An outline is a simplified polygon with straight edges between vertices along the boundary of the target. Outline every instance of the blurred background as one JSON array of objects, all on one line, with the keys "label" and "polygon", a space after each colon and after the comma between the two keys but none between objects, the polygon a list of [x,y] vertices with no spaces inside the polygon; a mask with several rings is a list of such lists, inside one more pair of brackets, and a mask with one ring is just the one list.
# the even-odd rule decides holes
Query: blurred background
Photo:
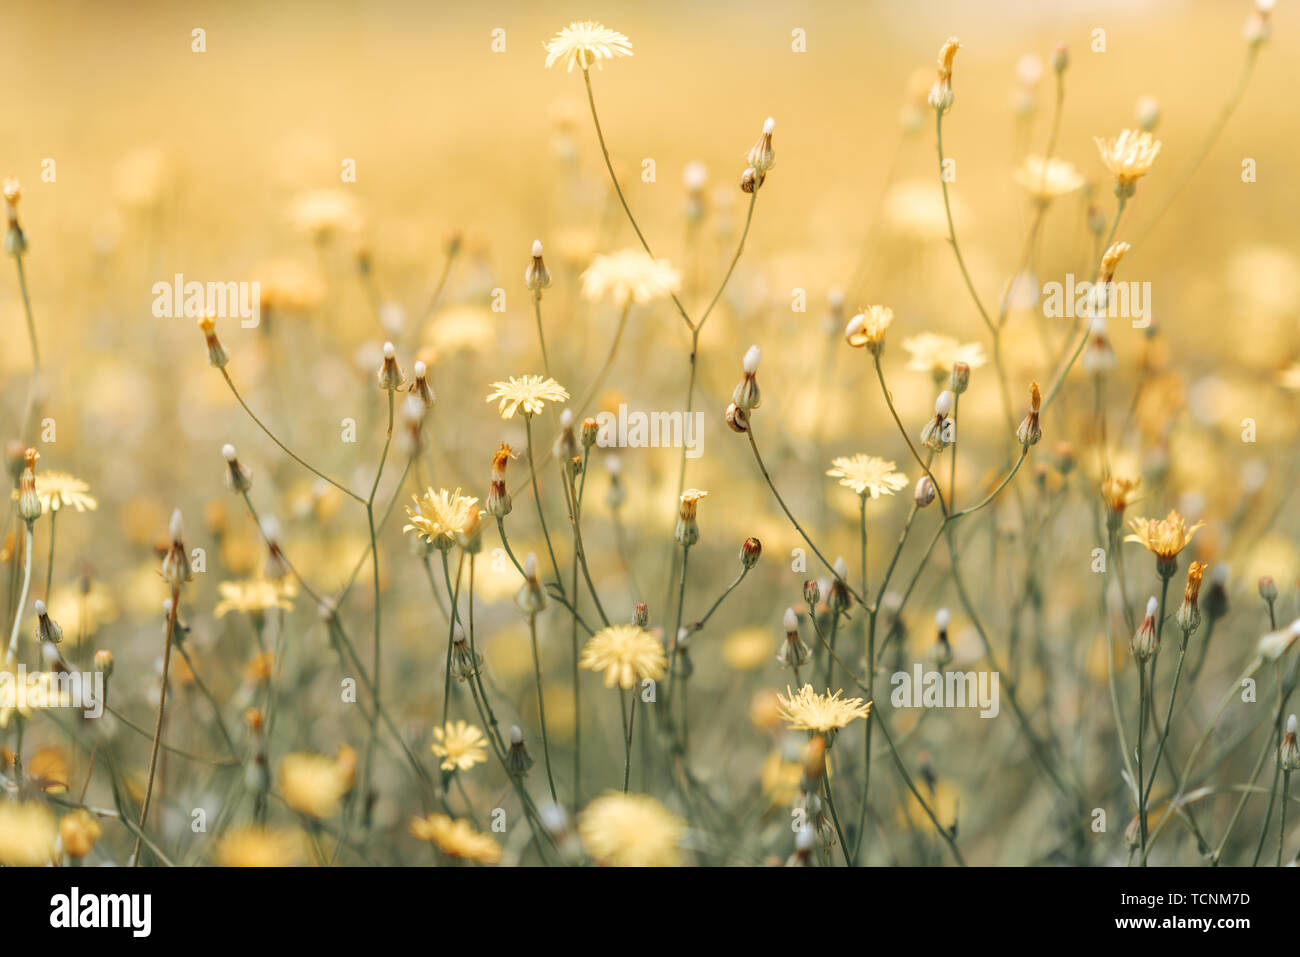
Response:
[{"label": "blurred background", "polygon": [[[99,509],[60,517],[49,595],[39,573],[33,588],[89,650],[112,648],[119,707],[152,729],[165,592],[155,561],[174,506],[209,565],[183,597],[195,657],[231,725],[254,695],[246,669],[257,648],[244,615],[216,615],[219,583],[258,577],[265,550],[241,501],[224,490],[221,444],[232,441],[255,476],[253,502],[285,526],[285,549],[307,578],[336,594],[367,547],[365,513],[283,457],[234,402],[191,319],[154,318],[154,282],[259,280],[269,308],[258,330],[219,321],[232,376],[251,406],[289,447],[353,488],[369,488],[383,440],[384,398],[372,379],[386,338],[407,370],[423,355],[437,396],[426,463],[432,483],[484,497],[491,454],[502,439],[523,448],[523,428],[484,402],[491,381],[542,369],[524,271],[532,239],[542,238],[556,282],[541,300],[554,377],[579,396],[607,352],[617,310],[581,299],[579,277],[596,254],[637,245],[604,171],[579,75],[543,69],[543,44],[571,19],[596,19],[630,37],[636,54],[592,75],[610,155],[655,254],[684,270],[683,301],[694,315],[715,293],[746,213],[738,178],[765,117],[775,117],[777,163],[760,193],[743,257],[700,343],[704,457],[690,462],[688,484],[709,490],[685,617],[699,616],[735,575],[735,550],[749,534],[763,539],[765,559],[693,644],[702,717],[691,747],[696,772],[725,807],[768,796],[793,746],[749,722],[752,695],[791,680],[776,662],[782,609],[799,604],[802,579],[789,557],[801,544],[722,416],[749,344],[763,348],[763,452],[786,499],[830,554],[857,555],[857,498],[825,476],[831,457],[867,451],[918,477],[861,354],[842,346],[843,320],[870,302],[896,310],[884,366],[898,407],[915,435],[931,413],[934,381],[908,368],[902,339],[931,331],[989,345],[947,245],[928,92],[940,43],[959,35],[954,108],[944,122],[956,231],[983,300],[999,300],[1014,271],[1033,210],[1011,172],[1047,140],[1055,88],[1048,57],[1057,42],[1071,50],[1057,149],[1089,186],[1054,203],[1008,324],[1006,356],[1017,408],[1030,377],[1046,383],[1064,327],[1041,337],[1036,286],[1093,270],[1088,206],[1113,214],[1111,182],[1092,141],[1136,125],[1139,97],[1157,100],[1162,151],[1116,234],[1134,245],[1121,277],[1152,282],[1156,340],[1116,323],[1113,457],[1147,477],[1132,514],[1163,515],[1170,506],[1210,523],[1197,542],[1203,560],[1231,562],[1237,648],[1215,647],[1208,674],[1229,675],[1269,622],[1253,582],[1271,574],[1292,609],[1300,559],[1284,494],[1294,474],[1300,295],[1296,135],[1284,97],[1300,83],[1300,16],[1282,3],[1243,98],[1202,160],[1199,152],[1242,76],[1248,2],[586,3],[8,3],[0,35],[7,90],[0,116],[0,173],[21,180],[26,269],[44,366],[40,415],[56,423],[39,464],[87,481]],[[1038,533],[1004,510],[985,523],[1008,559],[975,569],[996,648],[1006,651],[1031,536],[1042,594],[1017,671],[1034,718],[1064,737],[1090,797],[1113,812],[1110,835],[1082,860],[1123,863],[1125,807],[1105,679],[1105,630],[1090,562],[1096,476],[1073,476]],[[905,746],[976,863],[1041,863],[1062,854],[1051,797],[1004,710],[997,722],[964,711],[931,719]],[[400,487],[392,458],[377,501],[400,501],[380,540],[390,706],[422,758],[441,705],[446,632],[400,527],[414,478]],[[642,599],[661,628],[677,485],[676,450],[624,452],[626,567],[605,504],[606,470],[592,466],[587,533],[605,603],[623,618]],[[300,596],[284,627],[286,708],[272,752],[361,746],[365,721],[337,703],[338,666],[311,602]],[[669,302],[636,308],[599,406],[680,409],[690,338]],[[519,576],[499,560],[477,582],[484,650],[510,723],[537,724],[527,632],[512,602]],[[964,413],[957,500],[971,502],[1005,466],[998,389],[977,370]],[[4,438],[18,431],[32,368],[19,286],[8,256],[0,272]],[[953,605],[957,666],[975,667],[981,653],[937,552],[910,604],[906,665],[927,653],[935,608]],[[168,755],[159,827],[189,860],[209,860],[209,847],[183,833],[191,805],[220,806],[225,786]],[[882,830],[896,823],[900,846],[872,845],[873,862],[941,863],[944,851],[893,780],[882,796]],[[404,827],[418,807],[396,762],[380,769],[377,860],[423,861]],[[586,795],[617,783],[622,759],[614,699],[586,674],[592,753]],[[573,724],[568,618],[555,606],[544,624],[550,730],[563,743]],[[1043,454],[1060,438],[1088,448],[1094,395],[1080,374],[1046,421]],[[871,567],[887,563],[911,500],[908,492],[872,504]],[[169,732],[183,747],[215,749],[204,706],[183,689]],[[771,813],[735,860],[756,863],[789,853],[789,821]],[[65,748],[66,776],[79,785],[86,758],[51,726],[32,725],[27,747]],[[707,168],[704,221],[689,230],[682,173],[695,161]],[[509,528],[517,554],[545,549],[522,489]],[[371,602],[368,568],[345,612],[367,661]],[[118,730],[126,777],[143,778],[148,738]],[[464,782],[484,808],[509,790],[491,765]],[[1154,362],[1169,376],[1127,407],[1136,374]],[[1179,834],[1168,858],[1191,864],[1197,853]],[[561,530],[563,504],[554,481],[543,491]],[[459,249],[430,311],[450,242]],[[1258,443],[1242,445],[1242,419],[1256,421]],[[344,418],[357,422],[358,442],[343,441]],[[1245,158],[1256,161],[1257,182],[1242,183]],[[38,573],[49,545],[37,528]],[[1038,495],[1028,469],[1016,487]]]}]

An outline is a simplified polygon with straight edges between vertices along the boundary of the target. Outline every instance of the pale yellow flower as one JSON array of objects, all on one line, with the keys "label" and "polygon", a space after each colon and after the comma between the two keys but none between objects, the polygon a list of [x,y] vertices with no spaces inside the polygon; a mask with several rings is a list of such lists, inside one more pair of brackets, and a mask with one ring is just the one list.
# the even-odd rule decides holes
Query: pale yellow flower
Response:
[{"label": "pale yellow flower", "polygon": [[903,348],[912,356],[906,368],[917,371],[928,372],[938,379],[950,376],[954,363],[965,362],[972,370],[984,366],[987,360],[981,345],[977,343],[962,344],[954,337],[933,333],[923,333],[903,341]]},{"label": "pale yellow flower", "polygon": [[894,318],[893,310],[888,307],[879,305],[870,305],[852,319],[846,332],[846,342],[856,348],[871,346],[873,353],[878,355],[886,332]]},{"label": "pale yellow flower", "polygon": [[361,227],[361,216],[359,204],[353,195],[338,189],[323,189],[303,193],[294,198],[290,206],[289,217],[294,227],[317,241],[327,240],[338,234],[357,234]]},{"label": "pale yellow flower", "polygon": [[215,855],[216,864],[223,867],[284,867],[300,864],[304,857],[304,841],[301,832],[289,830],[276,830],[253,826],[244,826],[231,829],[219,839]]},{"label": "pale yellow flower", "polygon": [[787,686],[787,695],[778,695],[779,712],[790,728],[796,730],[806,730],[824,734],[843,728],[856,718],[865,718],[869,716],[871,704],[860,698],[841,698],[842,691],[822,695],[815,692],[810,684],[806,684],[797,692],[792,692]]},{"label": "pale yellow flower", "polygon": [[221,598],[214,609],[214,617],[223,617],[231,611],[259,615],[275,609],[292,610],[297,588],[293,581],[287,578],[283,582],[261,579],[221,582],[218,587]]},{"label": "pale yellow flower", "polygon": [[8,800],[0,801],[0,865],[9,866],[38,867],[49,864],[54,856],[58,831],[54,815],[45,805],[34,802],[16,803]]},{"label": "pale yellow flower", "polygon": [[624,867],[655,867],[678,866],[681,862],[681,844],[686,832],[685,822],[653,798],[646,795],[609,792],[592,801],[581,814],[579,820],[579,833],[587,853],[599,864]]},{"label": "pale yellow flower", "polygon": [[[35,490],[41,504],[43,512],[54,512],[65,506],[71,506],[79,512],[92,511],[98,508],[98,501],[88,494],[90,486],[82,480],[67,473],[56,471],[42,471],[35,474]],[[17,500],[19,491],[13,490],[11,497]]]},{"label": "pale yellow flower", "polygon": [[99,581],[89,583],[84,589],[79,586],[59,586],[54,589],[48,602],[48,614],[63,627],[65,640],[78,641],[83,637],[93,635],[105,623],[113,621],[118,616],[118,610],[111,591]]},{"label": "pale yellow flower", "polygon": [[774,643],[772,634],[767,628],[752,626],[737,631],[727,636],[723,643],[722,650],[724,660],[732,667],[742,671],[751,671],[765,664],[770,660]]},{"label": "pale yellow flower", "polygon": [[851,489],[860,495],[876,499],[883,495],[890,495],[908,485],[907,476],[895,470],[895,462],[860,453],[849,457],[838,457],[832,460],[832,468],[825,473],[829,476],[839,478],[840,485]]},{"label": "pale yellow flower", "polygon": [[492,837],[475,831],[466,821],[452,818],[443,814],[432,814],[425,818],[414,818],[409,828],[413,836],[433,844],[443,853],[454,858],[489,864],[499,863],[503,849]]},{"label": "pale yellow flower", "polygon": [[458,487],[453,492],[446,489],[434,490],[430,487],[423,496],[413,499],[415,506],[406,508],[409,521],[402,531],[412,532],[430,544],[440,548],[448,548],[457,543],[464,543],[478,528],[482,513],[477,498],[462,495]]},{"label": "pale yellow flower", "polygon": [[65,854],[72,858],[82,859],[89,854],[102,834],[102,825],[86,810],[78,808],[63,817],[59,822],[60,840]]},{"label": "pale yellow flower", "polygon": [[602,69],[602,60],[634,55],[630,40],[624,35],[594,21],[583,21],[573,23],[559,31],[556,36],[545,44],[547,54],[545,67],[549,68],[558,63],[564,64],[567,72],[571,72],[575,65],[587,72],[592,64]]},{"label": "pale yellow flower", "polygon": [[1149,172],[1162,144],[1149,132],[1126,129],[1116,138],[1109,140],[1094,136],[1103,163],[1121,185],[1130,186]]},{"label": "pale yellow flower", "polygon": [[1014,171],[1013,180],[1039,202],[1045,203],[1078,190],[1084,185],[1084,178],[1070,162],[1062,159],[1052,158],[1045,160],[1043,156],[1034,154],[1027,157],[1021,167]]},{"label": "pale yellow flower", "polygon": [[552,378],[535,375],[525,375],[521,377],[491,383],[494,391],[487,396],[486,402],[499,401],[499,413],[504,421],[511,419],[520,407],[528,415],[538,415],[544,410],[546,402],[563,402],[569,398],[568,392]]},{"label": "pale yellow flower", "polygon": [[462,720],[456,720],[432,731],[435,740],[431,747],[432,752],[441,759],[440,766],[444,771],[460,770],[465,771],[487,760],[486,741],[481,729]]},{"label": "pale yellow flower", "polygon": [[608,295],[619,308],[627,306],[629,302],[644,305],[657,299],[666,298],[680,289],[682,281],[682,273],[666,261],[654,259],[640,249],[629,248],[609,254],[597,255],[582,276],[582,295],[591,302]]},{"label": "pale yellow flower", "polygon": [[661,642],[640,626],[628,624],[616,624],[600,629],[589,639],[584,648],[579,663],[581,668],[604,673],[604,685],[611,688],[617,685],[627,691],[635,686],[638,677],[659,680],[667,668],[667,658]]},{"label": "pale yellow flower", "polygon": [[292,752],[282,759],[279,769],[280,794],[291,809],[316,818],[330,817],[335,813],[343,796],[351,788],[352,774],[347,761],[309,752]]}]

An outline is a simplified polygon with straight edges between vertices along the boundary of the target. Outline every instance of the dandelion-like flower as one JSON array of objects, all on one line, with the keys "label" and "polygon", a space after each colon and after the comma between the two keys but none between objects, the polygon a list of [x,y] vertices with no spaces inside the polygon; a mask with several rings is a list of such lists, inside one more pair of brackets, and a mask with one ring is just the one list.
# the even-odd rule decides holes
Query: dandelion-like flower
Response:
[{"label": "dandelion-like flower", "polygon": [[1131,534],[1125,537],[1124,542],[1132,541],[1140,544],[1156,556],[1158,569],[1162,575],[1171,575],[1175,567],[1178,554],[1189,544],[1197,530],[1204,526],[1205,522],[1198,522],[1189,528],[1184,518],[1175,510],[1171,509],[1165,519],[1134,518],[1130,522]]},{"label": "dandelion-like flower", "polygon": [[232,829],[222,836],[217,846],[215,861],[221,867],[276,867],[293,866],[304,858],[304,842],[300,832],[252,826],[245,826]]},{"label": "dandelion-like flower", "polygon": [[638,678],[661,679],[667,666],[667,658],[661,643],[642,627],[628,624],[616,624],[600,629],[588,641],[583,650],[579,664],[584,669],[603,673],[605,686],[611,688],[617,685],[625,690],[633,688]]},{"label": "dandelion-like flower", "polygon": [[823,695],[816,693],[810,684],[806,684],[796,693],[787,687],[786,695],[777,695],[779,714],[791,729],[809,731],[824,734],[844,728],[853,720],[859,718],[867,719],[872,704],[860,698],[842,698],[843,691]]},{"label": "dandelion-like flower", "polygon": [[305,752],[294,752],[285,756],[279,767],[280,792],[291,809],[311,817],[324,818],[332,816],[338,808],[340,800],[353,784],[348,762],[323,755]]},{"label": "dandelion-like flower", "polygon": [[907,369],[931,373],[937,383],[950,378],[953,366],[956,362],[965,362],[972,370],[986,365],[987,360],[981,345],[977,343],[963,344],[954,337],[933,333],[923,334],[903,340],[903,348],[911,355]]},{"label": "dandelion-like flower", "polygon": [[502,848],[492,837],[475,831],[468,822],[441,814],[432,814],[425,818],[413,818],[409,830],[414,837],[432,844],[449,857],[481,863],[498,864],[502,854]]},{"label": "dandelion-like flower", "polygon": [[221,597],[214,610],[214,616],[220,618],[231,612],[240,612],[252,615],[260,615],[275,609],[292,610],[297,588],[290,578],[279,582],[264,578],[239,581],[228,581],[219,583],[218,588]]},{"label": "dandelion-like flower", "polygon": [[[90,485],[80,479],[63,471],[38,472],[35,476],[35,492],[44,511],[54,512],[65,506],[71,506],[79,512],[94,511],[98,506],[98,500],[88,494]],[[19,494],[16,489],[12,494],[12,498],[17,499]]]},{"label": "dandelion-like flower", "polygon": [[459,487],[450,492],[446,489],[434,490],[430,487],[423,496],[413,497],[414,507],[406,506],[409,523],[403,527],[403,532],[412,532],[428,543],[444,551],[459,543],[467,541],[476,531],[482,515],[477,498],[462,495]]},{"label": "dandelion-like flower", "polygon": [[58,831],[54,815],[46,806],[37,802],[6,801],[0,803],[0,865],[7,866],[38,867],[50,864],[54,856]]},{"label": "dandelion-like flower", "polygon": [[1044,203],[1079,190],[1084,184],[1084,178],[1072,164],[1065,160],[1033,154],[1027,157],[1021,167],[1014,171],[1013,180],[1039,202]]},{"label": "dandelion-like flower", "polygon": [[486,402],[499,401],[499,413],[504,421],[511,419],[521,407],[526,415],[538,415],[544,410],[546,402],[563,402],[570,397],[567,391],[552,378],[536,375],[525,375],[521,377],[491,383],[494,391],[487,396]]},{"label": "dandelion-like flower", "polygon": [[890,495],[908,485],[908,478],[896,470],[895,462],[862,453],[847,457],[837,457],[832,460],[832,468],[826,472],[827,476],[838,478],[840,485],[851,489],[861,496],[876,499],[884,495]]},{"label": "dandelion-like flower", "polygon": [[599,864],[624,867],[653,867],[676,866],[681,863],[681,844],[686,832],[686,824],[655,799],[646,795],[609,792],[592,801],[580,815],[578,830],[587,853]]},{"label": "dandelion-like flower", "polygon": [[486,761],[487,755],[484,736],[479,728],[462,720],[447,723],[444,727],[433,729],[434,743],[430,746],[433,753],[441,759],[440,766],[443,770],[469,770],[477,764]]},{"label": "dandelion-like flower", "polygon": [[1149,172],[1161,148],[1161,141],[1155,139],[1150,132],[1126,129],[1116,139],[1106,139],[1094,137],[1103,163],[1116,179],[1116,193],[1125,196],[1132,195],[1137,181]]},{"label": "dandelion-like flower", "polygon": [[571,72],[575,65],[587,72],[593,63],[599,69],[604,69],[600,61],[633,55],[631,43],[626,36],[595,21],[574,22],[559,31],[554,38],[545,44],[547,55],[545,67],[549,68],[558,63],[564,64],[567,72]]},{"label": "dandelion-like flower", "polygon": [[681,289],[682,273],[666,261],[653,258],[640,249],[629,248],[612,253],[597,255],[581,276],[583,297],[593,302],[608,295],[617,307],[622,308],[632,302],[640,306],[669,296]]}]

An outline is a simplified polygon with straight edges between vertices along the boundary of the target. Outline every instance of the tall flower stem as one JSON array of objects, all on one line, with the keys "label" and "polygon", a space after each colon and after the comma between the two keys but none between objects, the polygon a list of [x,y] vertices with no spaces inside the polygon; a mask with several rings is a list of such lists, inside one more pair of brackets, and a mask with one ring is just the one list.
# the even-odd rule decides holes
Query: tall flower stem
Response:
[{"label": "tall flower stem", "polygon": [[529,466],[530,480],[539,521],[546,543],[556,582],[559,588],[563,589],[563,581],[552,544],[545,518],[539,491],[534,460],[532,430],[531,426],[532,416],[525,412],[524,417],[526,432],[526,450]]},{"label": "tall flower stem", "polygon": [[52,585],[52,579],[55,555],[57,508],[50,508],[50,537],[47,560],[47,571],[44,595],[47,605],[49,604]]},{"label": "tall flower stem", "polygon": [[1283,774],[1283,780],[1281,796],[1280,821],[1276,866],[1282,867],[1283,848],[1286,830],[1287,805],[1289,789],[1289,782],[1291,771],[1287,770]]},{"label": "tall flower stem", "polygon": [[23,578],[17,606],[15,610],[13,624],[6,656],[6,665],[12,664],[17,652],[18,640],[30,585],[32,567],[33,547],[33,522],[26,522],[23,529],[24,539],[24,551]]},{"label": "tall flower stem", "polygon": [[1147,662],[1139,660],[1138,664],[1139,676],[1139,694],[1138,727],[1136,750],[1138,802],[1137,814],[1139,825],[1140,849],[1143,855],[1142,860],[1144,864],[1147,849],[1148,837],[1146,814],[1146,791],[1144,787],[1144,746],[1147,700]]},{"label": "tall flower stem", "polygon": [[543,359],[543,366],[545,374],[549,377],[551,375],[543,328],[540,306],[541,293],[540,290],[535,290],[533,296],[533,301],[536,326],[540,349]]},{"label": "tall flower stem", "polygon": [[548,783],[552,801],[558,804],[558,799],[553,777],[545,712],[542,672],[537,639],[536,620],[536,614],[528,614],[528,621],[538,701],[539,718]]},{"label": "tall flower stem", "polygon": [[167,621],[159,703],[144,797],[142,803],[137,838],[131,858],[131,867],[138,866],[141,844],[150,808],[163,729],[169,669],[174,632],[178,613],[180,588],[179,584],[173,584],[171,590],[171,601]]}]

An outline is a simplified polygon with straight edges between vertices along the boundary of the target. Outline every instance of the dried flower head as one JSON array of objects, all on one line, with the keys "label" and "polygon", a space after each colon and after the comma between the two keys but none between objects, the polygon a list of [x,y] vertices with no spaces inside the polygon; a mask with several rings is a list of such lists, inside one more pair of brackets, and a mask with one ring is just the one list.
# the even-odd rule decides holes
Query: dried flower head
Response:
[{"label": "dried flower head", "polygon": [[432,732],[434,739],[431,749],[434,754],[441,759],[440,766],[444,771],[467,770],[487,760],[486,740],[481,729],[462,720],[447,723],[444,727],[434,728]]},{"label": "dried flower head", "polygon": [[649,678],[655,680],[662,678],[667,666],[667,658],[661,642],[644,629],[635,625],[617,624],[600,629],[586,643],[579,662],[580,668],[602,673],[605,686],[611,688],[616,685],[628,691],[635,686],[638,678]]},{"label": "dried flower head", "polygon": [[587,72],[592,64],[603,70],[602,60],[633,56],[631,42],[626,36],[594,21],[582,21],[573,23],[559,31],[556,36],[545,44],[547,54],[545,67],[549,68],[558,63],[563,64],[567,72],[571,72],[575,65]]},{"label": "dried flower head", "polygon": [[587,853],[599,864],[624,867],[653,867],[676,866],[681,863],[681,843],[686,833],[686,824],[656,800],[646,795],[609,792],[592,801],[580,815],[578,830]]},{"label": "dried flower head", "polygon": [[884,495],[890,495],[906,486],[909,482],[905,475],[895,470],[895,462],[860,453],[847,457],[838,457],[832,460],[832,468],[826,472],[827,476],[838,478],[840,485],[851,489],[861,496],[876,499]]},{"label": "dried flower head", "polygon": [[597,255],[581,276],[583,297],[590,301],[596,301],[607,295],[617,307],[624,308],[630,303],[645,305],[656,300],[669,297],[681,288],[682,273],[665,260],[654,259],[641,249],[630,248],[607,254]]},{"label": "dried flower head", "polygon": [[511,377],[507,380],[491,383],[494,391],[487,396],[486,402],[500,401],[498,410],[503,420],[510,420],[521,407],[525,415],[538,415],[544,410],[546,402],[563,402],[570,397],[566,390],[552,378],[536,375],[525,375],[521,377]]}]

